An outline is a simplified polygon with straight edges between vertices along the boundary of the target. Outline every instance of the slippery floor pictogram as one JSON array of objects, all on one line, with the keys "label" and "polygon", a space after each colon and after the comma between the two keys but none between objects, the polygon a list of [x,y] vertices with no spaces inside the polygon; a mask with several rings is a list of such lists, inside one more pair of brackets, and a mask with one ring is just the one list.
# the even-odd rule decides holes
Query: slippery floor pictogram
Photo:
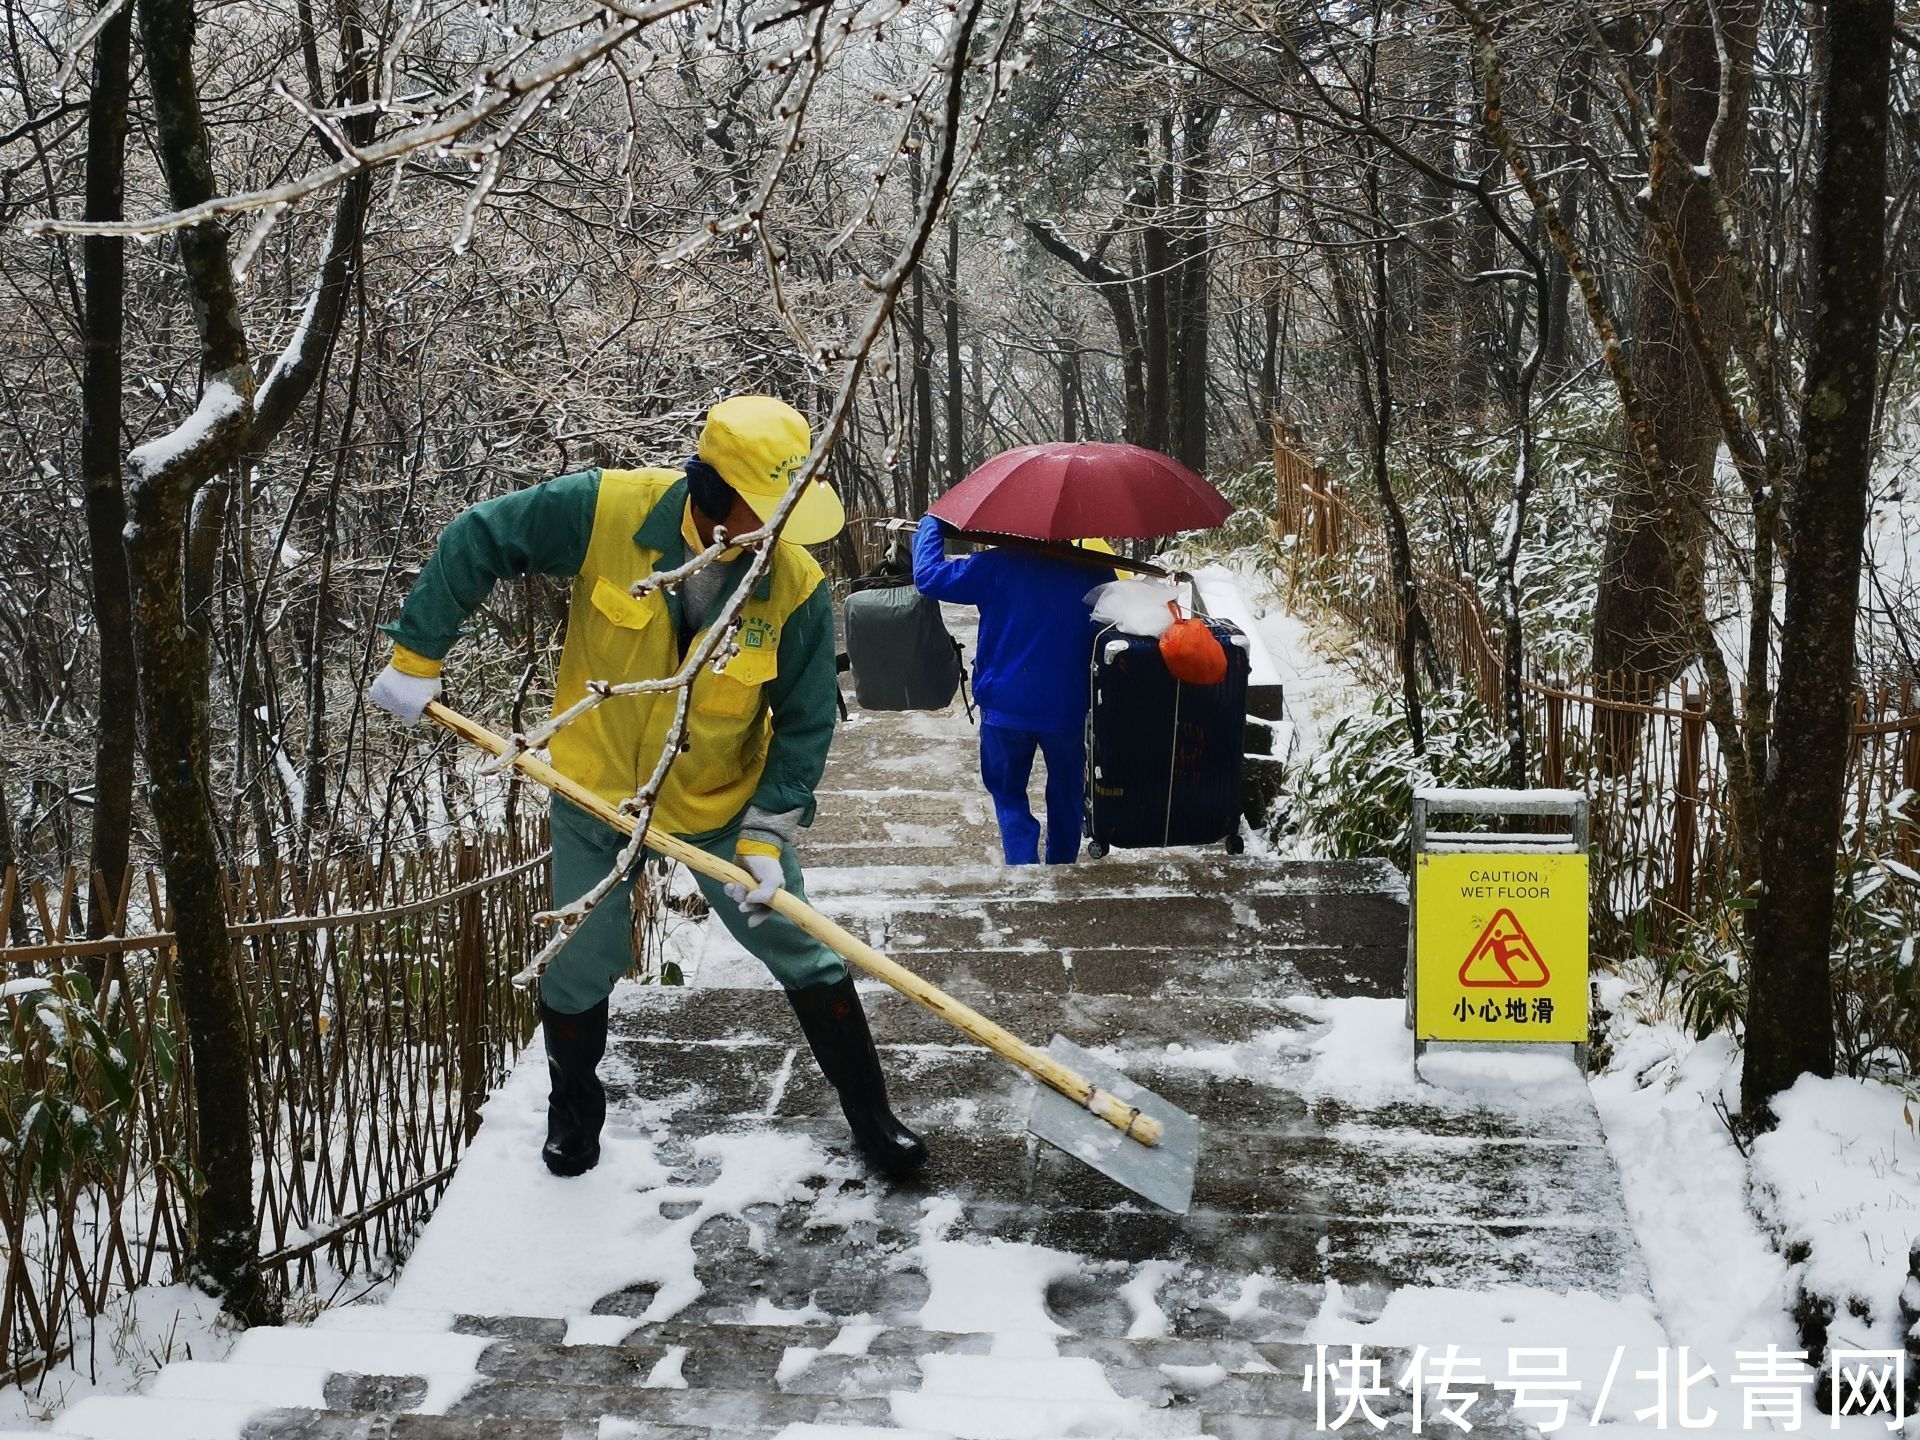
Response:
[{"label": "slippery floor pictogram", "polygon": [[1546,986],[1550,977],[1545,962],[1513,912],[1504,908],[1497,911],[1464,961],[1459,973],[1459,982],[1466,987],[1528,989]]}]

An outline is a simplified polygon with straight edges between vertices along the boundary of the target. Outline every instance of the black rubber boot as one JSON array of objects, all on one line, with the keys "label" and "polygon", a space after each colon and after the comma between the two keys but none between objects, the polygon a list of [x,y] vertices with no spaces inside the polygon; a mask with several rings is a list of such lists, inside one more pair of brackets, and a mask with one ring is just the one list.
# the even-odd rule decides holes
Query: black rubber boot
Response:
[{"label": "black rubber boot", "polygon": [[596,1007],[574,1015],[551,1010],[542,999],[538,1007],[549,1063],[548,1135],[541,1154],[548,1169],[556,1176],[573,1177],[595,1167],[600,1157],[599,1137],[606,1111],[605,1092],[595,1070],[605,1051],[608,1023],[608,1002],[603,999]]},{"label": "black rubber boot", "polygon": [[901,1174],[922,1166],[929,1156],[924,1142],[890,1112],[880,1061],[851,975],[839,981],[786,992],[822,1073],[836,1091],[858,1149],[873,1165],[890,1174]]}]

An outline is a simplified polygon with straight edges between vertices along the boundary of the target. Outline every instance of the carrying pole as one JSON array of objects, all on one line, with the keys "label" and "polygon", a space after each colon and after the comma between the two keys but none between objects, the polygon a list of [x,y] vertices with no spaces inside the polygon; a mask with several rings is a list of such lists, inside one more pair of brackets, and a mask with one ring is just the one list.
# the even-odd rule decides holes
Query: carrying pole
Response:
[{"label": "carrying pole", "polygon": [[[769,907],[855,965],[926,1008],[968,1036],[1144,1146],[1158,1146],[1163,1134],[1160,1122],[1032,1046],[865,943],[783,888],[776,891]],[[619,832],[632,836],[636,820],[528,752],[511,753],[511,764],[522,773]],[[748,872],[674,836],[648,828],[645,846],[715,880],[752,888],[759,883]],[[502,737],[435,700],[425,707],[427,717],[459,737],[498,757],[508,757],[512,749]]]}]

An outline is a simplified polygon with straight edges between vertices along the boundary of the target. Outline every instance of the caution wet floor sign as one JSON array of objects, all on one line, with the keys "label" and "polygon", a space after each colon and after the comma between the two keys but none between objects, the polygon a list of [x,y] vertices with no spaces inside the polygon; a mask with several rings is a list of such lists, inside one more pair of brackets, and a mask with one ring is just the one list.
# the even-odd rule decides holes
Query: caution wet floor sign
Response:
[{"label": "caution wet floor sign", "polygon": [[1580,854],[1467,854],[1419,854],[1416,879],[1416,1034],[1420,1040],[1502,1042],[1544,1041],[1582,1043],[1588,1039],[1588,857]]}]

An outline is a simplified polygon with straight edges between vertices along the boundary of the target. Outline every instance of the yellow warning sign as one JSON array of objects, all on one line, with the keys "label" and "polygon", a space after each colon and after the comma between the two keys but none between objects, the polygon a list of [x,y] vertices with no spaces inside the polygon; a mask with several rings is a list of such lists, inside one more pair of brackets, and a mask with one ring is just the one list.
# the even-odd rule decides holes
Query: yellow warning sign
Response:
[{"label": "yellow warning sign", "polygon": [[1586,1042],[1588,1035],[1588,858],[1573,854],[1473,853],[1419,855],[1416,872],[1416,1035],[1423,1040]]}]

